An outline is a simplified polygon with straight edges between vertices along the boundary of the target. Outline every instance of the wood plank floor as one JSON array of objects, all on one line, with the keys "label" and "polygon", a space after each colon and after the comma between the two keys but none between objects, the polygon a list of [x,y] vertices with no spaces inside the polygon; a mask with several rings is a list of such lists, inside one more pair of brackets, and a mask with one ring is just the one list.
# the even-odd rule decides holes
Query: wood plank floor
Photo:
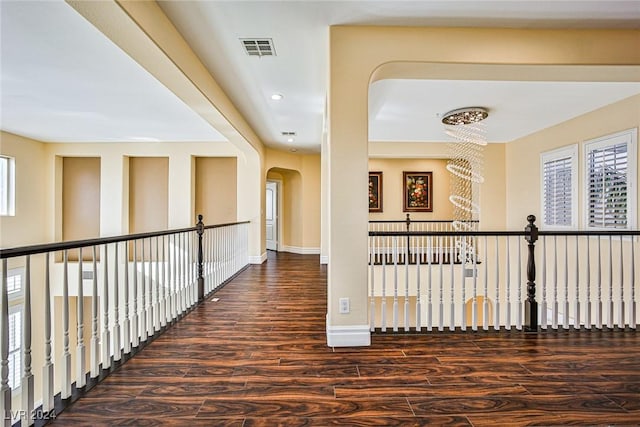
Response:
[{"label": "wood plank floor", "polygon": [[57,417],[56,425],[112,426],[117,425],[229,426],[430,425],[640,425],[640,334],[633,332],[565,332],[530,335],[511,333],[484,333],[389,336],[373,335],[371,348],[327,348],[325,334],[326,294],[326,269],[316,257],[280,253],[270,255],[267,263],[249,268],[215,295],[219,302],[207,301]]}]

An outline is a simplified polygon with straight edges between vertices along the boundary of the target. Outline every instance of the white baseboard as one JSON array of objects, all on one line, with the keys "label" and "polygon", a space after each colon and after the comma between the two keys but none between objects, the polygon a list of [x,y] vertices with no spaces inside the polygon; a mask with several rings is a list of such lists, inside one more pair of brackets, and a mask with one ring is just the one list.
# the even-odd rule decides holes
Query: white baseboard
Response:
[{"label": "white baseboard", "polygon": [[260,264],[264,263],[267,259],[267,253],[265,252],[260,256],[249,256],[249,263],[252,264]]},{"label": "white baseboard", "polygon": [[320,253],[320,248],[312,248],[292,246],[281,245],[279,249],[280,251],[294,253],[298,254],[319,255]]},{"label": "white baseboard", "polygon": [[327,345],[330,347],[348,347],[371,346],[371,334],[369,329],[369,325],[330,326],[327,321],[326,336],[327,334]]},{"label": "white baseboard", "polygon": [[329,260],[328,256],[326,255],[321,255],[320,258],[320,264],[328,264]]}]

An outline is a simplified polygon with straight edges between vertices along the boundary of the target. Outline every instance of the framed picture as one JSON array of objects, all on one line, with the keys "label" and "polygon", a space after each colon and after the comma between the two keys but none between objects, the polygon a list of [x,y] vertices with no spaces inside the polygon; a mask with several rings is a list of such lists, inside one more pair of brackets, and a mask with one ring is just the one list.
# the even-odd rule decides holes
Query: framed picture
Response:
[{"label": "framed picture", "polygon": [[433,212],[433,207],[432,203],[433,197],[433,189],[432,172],[403,172],[404,197],[403,212]]},{"label": "framed picture", "polygon": [[382,172],[369,172],[368,193],[369,191],[369,212],[382,212],[382,193]]}]

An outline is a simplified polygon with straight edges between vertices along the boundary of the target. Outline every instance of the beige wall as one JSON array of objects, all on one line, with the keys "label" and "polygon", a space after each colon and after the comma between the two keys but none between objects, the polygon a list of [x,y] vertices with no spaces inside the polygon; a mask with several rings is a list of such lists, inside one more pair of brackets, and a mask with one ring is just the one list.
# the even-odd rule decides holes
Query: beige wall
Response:
[{"label": "beige wall", "polygon": [[62,237],[64,241],[94,238],[100,235],[100,158],[90,157],[64,157],[63,161],[62,196]]},{"label": "beige wall", "polygon": [[403,171],[416,172],[433,172],[433,212],[409,212],[412,219],[417,220],[446,220],[452,218],[452,206],[448,199],[450,192],[450,174],[446,169],[447,160],[441,159],[387,159],[375,158],[369,160],[369,171],[383,171],[383,213],[369,213],[369,219],[374,220],[404,220],[407,212],[403,212]]},{"label": "beige wall", "polygon": [[139,233],[168,229],[168,191],[169,159],[165,157],[129,157],[129,233]]},{"label": "beige wall", "polygon": [[[595,80],[636,81],[640,79],[640,50],[632,48],[640,44],[640,30],[542,30],[336,26],[330,28],[330,61],[328,105],[328,195],[329,251],[327,337],[330,345],[368,345],[371,339],[368,332],[367,277],[367,240],[366,225],[368,214],[366,191],[353,193],[352,188],[366,188],[368,165],[368,88],[373,79],[411,76],[416,78],[497,79],[568,80],[589,78]],[[339,298],[350,298],[352,312],[342,315],[337,310]],[[474,39],[473,49],[451,49],[450,45],[463,44]]]},{"label": "beige wall", "polygon": [[[265,234],[265,197],[264,193],[266,170],[264,166],[264,148],[262,142],[185,40],[169,20],[156,2],[119,2],[113,1],[91,2],[73,0],[68,3],[114,43],[123,50],[204,119],[225,136],[239,154],[239,167],[243,172],[238,175],[238,186],[253,194],[258,194],[259,198],[238,198],[238,220],[250,220],[249,244],[250,262],[255,263],[266,259]],[[173,227],[173,212],[169,211],[169,225]],[[192,199],[188,206],[192,215],[194,207]],[[174,169],[170,169],[170,182],[174,179]],[[192,197],[193,190],[184,196]],[[179,218],[182,222],[188,218]],[[170,183],[170,200],[172,191]]]},{"label": "beige wall", "polygon": [[[483,150],[485,168],[484,169],[485,182],[481,185],[479,197],[481,210],[480,215],[480,228],[484,230],[503,230],[505,226],[506,211],[505,162],[505,152],[506,144],[488,144]],[[392,142],[370,142],[368,146],[369,156],[377,161],[390,158],[413,160],[420,159],[440,160],[448,158],[449,152],[446,143]],[[369,218],[374,219],[371,213]],[[446,188],[447,193],[450,188]],[[441,190],[445,190],[444,186]]]},{"label": "beige wall", "polygon": [[[583,190],[585,186],[584,177],[584,151],[583,142],[589,140],[627,129],[640,127],[640,94],[612,104],[520,139],[514,141],[506,145],[506,157],[507,223],[508,228],[520,229],[525,226],[527,215],[533,214],[540,219],[540,153],[573,144],[578,144],[579,181],[578,186],[578,216],[580,228],[584,227]],[[640,192],[635,200],[640,200]]]},{"label": "beige wall", "polygon": [[46,145],[40,142],[2,131],[0,135],[0,154],[15,158],[15,199],[15,216],[0,216],[0,247],[7,247],[48,242],[52,240],[52,236],[48,232],[48,219],[51,213],[47,211],[48,204],[51,199],[51,193],[46,183],[52,181],[51,171],[47,162]]},{"label": "beige wall", "polygon": [[236,158],[208,157],[195,157],[195,213],[203,215],[205,224],[217,224],[237,221],[237,163]]},{"label": "beige wall", "polygon": [[282,192],[281,232],[283,239],[284,250],[303,253],[319,253],[320,244],[321,190],[321,163],[319,155],[300,154],[288,153],[283,151],[268,149],[266,153],[265,163],[267,172],[266,179],[282,180],[283,185]]}]

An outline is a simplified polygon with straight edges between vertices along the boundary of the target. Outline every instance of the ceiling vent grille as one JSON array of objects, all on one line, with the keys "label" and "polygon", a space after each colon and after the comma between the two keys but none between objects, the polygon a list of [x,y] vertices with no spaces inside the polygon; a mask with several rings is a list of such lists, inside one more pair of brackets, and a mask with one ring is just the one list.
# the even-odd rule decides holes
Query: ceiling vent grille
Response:
[{"label": "ceiling vent grille", "polygon": [[283,131],[282,134],[284,136],[295,136],[296,134],[296,132],[292,131]]},{"label": "ceiling vent grille", "polygon": [[242,43],[246,53],[250,56],[255,56],[259,57],[266,56],[276,56],[276,52],[273,43],[272,39],[268,38],[260,39],[251,39],[244,38],[240,39]]}]

